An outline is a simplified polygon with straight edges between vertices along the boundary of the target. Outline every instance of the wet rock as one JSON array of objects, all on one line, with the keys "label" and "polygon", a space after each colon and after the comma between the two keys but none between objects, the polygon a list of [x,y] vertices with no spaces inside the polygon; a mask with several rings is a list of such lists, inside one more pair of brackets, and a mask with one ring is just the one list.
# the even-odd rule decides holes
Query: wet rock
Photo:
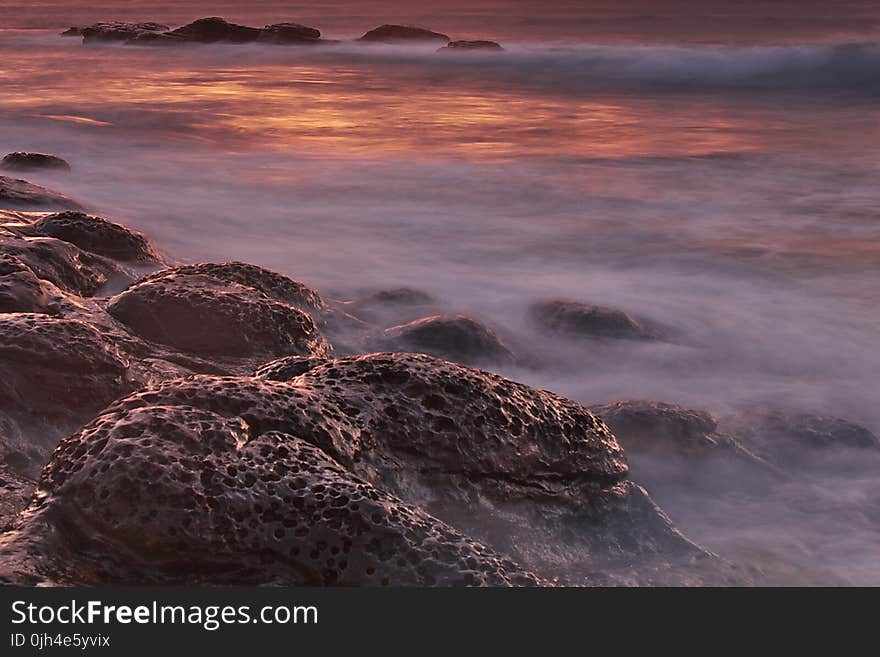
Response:
[{"label": "wet rock", "polygon": [[423,28],[412,26],[386,24],[369,31],[359,38],[363,41],[388,43],[407,42],[425,42],[438,41],[449,42],[450,38],[446,34],[439,33]]},{"label": "wet rock", "polygon": [[105,219],[79,212],[68,211],[40,217],[32,224],[24,228],[22,232],[29,235],[55,238],[73,244],[86,251],[121,261],[154,263],[161,260],[147,239],[140,233]]},{"label": "wet rock", "polygon": [[[0,408],[20,426],[45,426],[60,422],[79,423],[87,420],[113,400],[131,390],[133,386],[127,378],[127,361],[117,350],[114,344],[93,326],[83,321],[50,317],[42,314],[9,313],[0,315]],[[48,446],[53,446],[57,435],[46,432]]]},{"label": "wet rock", "polygon": [[239,43],[253,42],[260,38],[261,29],[231,23],[220,17],[209,17],[197,20],[187,25],[168,32],[169,37],[187,42],[208,43],[217,43],[222,42]]},{"label": "wet rock", "polygon": [[259,35],[258,40],[262,42],[282,44],[310,44],[319,43],[321,34],[319,30],[299,24],[291,22],[286,22],[269,25],[262,29]]},{"label": "wet rock", "polygon": [[72,26],[60,34],[61,36],[70,37],[81,37],[84,27]]},{"label": "wet rock", "polygon": [[723,426],[757,454],[782,467],[796,467],[814,464],[821,465],[829,455],[837,453],[856,453],[863,450],[880,451],[880,439],[865,427],[853,422],[837,417],[794,412],[758,410],[735,417],[725,418]]},{"label": "wet rock", "polygon": [[[135,38],[145,34],[160,33],[169,30],[169,26],[153,22],[130,23],[122,22],[100,22],[79,30],[84,42],[118,41],[120,42]],[[72,28],[62,35],[67,36],[74,36],[70,31],[78,28]]]},{"label": "wet rock", "polygon": [[529,312],[530,318],[534,323],[542,328],[571,337],[624,339],[629,340],[653,340],[658,338],[655,332],[644,326],[624,312],[616,309],[561,300],[534,303]]},{"label": "wet rock", "polygon": [[445,46],[439,49],[438,52],[455,51],[503,51],[504,49],[499,43],[488,40],[458,40],[451,41]]},{"label": "wet rock", "polygon": [[82,208],[79,203],[61,194],[40,186],[28,182],[24,180],[0,176],[0,208],[6,208],[16,210],[81,210]]},{"label": "wet rock", "polygon": [[174,407],[152,406],[106,413],[60,445],[40,479],[40,493],[16,530],[0,544],[0,568],[8,579],[23,579],[9,572],[25,570],[61,582],[96,584],[213,584],[315,586],[521,585],[538,583],[538,579],[510,561],[418,509],[356,477],[320,449],[299,437],[251,425],[243,419],[183,405]]},{"label": "wet rock", "polygon": [[34,272],[21,261],[7,254],[0,253],[0,313],[22,312],[31,313],[43,313],[57,315],[70,306],[70,302],[62,291],[53,284],[48,281],[38,278]]},{"label": "wet rock", "polygon": [[299,309],[270,297],[254,288],[208,275],[170,270],[159,276],[147,277],[111,299],[107,307],[109,313],[143,338],[190,353],[217,358],[263,359],[288,355],[324,356],[330,352],[330,346],[308,314]]},{"label": "wet rock", "polygon": [[442,310],[442,305],[435,297],[423,291],[411,288],[393,288],[375,292],[347,303],[343,306],[346,311],[366,322],[387,326],[405,323],[423,317],[436,314]]},{"label": "wet rock", "polygon": [[46,169],[65,170],[70,170],[69,164],[62,158],[55,155],[38,153],[24,152],[13,152],[5,156],[0,163],[0,167],[9,170],[21,171]]},{"label": "wet rock", "polygon": [[318,366],[327,362],[328,358],[300,356],[293,356],[277,359],[265,364],[256,369],[253,376],[257,378],[275,381],[288,381]]},{"label": "wet rock", "polygon": [[435,315],[386,329],[380,338],[380,350],[389,351],[411,351],[434,355],[465,364],[492,363],[510,363],[515,361],[514,355],[494,331],[473,319],[462,315],[445,316]]},{"label": "wet rock", "polygon": [[0,532],[9,528],[13,523],[18,515],[27,505],[36,485],[34,481],[20,474],[6,463],[0,462]]}]

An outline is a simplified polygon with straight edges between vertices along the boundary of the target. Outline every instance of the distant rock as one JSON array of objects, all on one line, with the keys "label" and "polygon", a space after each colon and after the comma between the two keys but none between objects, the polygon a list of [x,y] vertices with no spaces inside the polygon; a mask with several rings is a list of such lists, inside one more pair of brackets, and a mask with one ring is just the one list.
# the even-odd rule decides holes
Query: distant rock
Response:
[{"label": "distant rock", "polygon": [[392,288],[377,291],[343,305],[345,310],[356,317],[371,323],[382,324],[386,326],[405,323],[426,316],[436,314],[441,311],[442,305],[438,299],[423,291],[411,288]]},{"label": "distant rock", "polygon": [[265,26],[257,38],[261,42],[284,44],[311,44],[320,43],[321,34],[319,30],[299,24],[290,22],[285,22]]},{"label": "distant rock", "polygon": [[17,179],[4,176],[0,176],[0,209],[5,208],[19,210],[82,210],[82,206],[75,201],[59,193],[21,179]]},{"label": "distant rock", "polygon": [[[80,29],[79,33],[83,38],[84,43],[106,41],[117,41],[121,42],[138,37],[144,34],[160,33],[169,30],[170,26],[152,22],[131,23],[119,22],[100,22]],[[71,31],[79,28],[72,28],[61,35],[66,36],[74,36],[77,34]]]},{"label": "distant rock", "polygon": [[386,24],[369,31],[359,38],[362,41],[388,43],[409,42],[425,42],[438,41],[449,42],[450,38],[446,34],[439,33],[423,28],[412,26],[396,25]]},{"label": "distant rock", "polygon": [[465,364],[511,363],[515,361],[514,355],[504,342],[490,329],[472,318],[462,315],[435,315],[386,329],[382,334],[380,341],[380,350],[417,352],[430,354]]},{"label": "distant rock", "polygon": [[62,158],[55,155],[29,152],[13,152],[5,156],[0,163],[3,169],[21,171],[46,169],[65,170],[70,170],[69,164]]},{"label": "distant rock", "polygon": [[262,33],[261,29],[231,23],[220,17],[210,17],[197,20],[187,25],[168,32],[169,37],[189,42],[210,43],[228,42],[233,43],[243,43],[257,41]]},{"label": "distant rock", "polygon": [[486,40],[458,40],[451,41],[445,46],[438,49],[438,52],[449,51],[503,51],[504,49],[500,44],[494,41]]},{"label": "distant rock", "polygon": [[306,312],[268,296],[256,288],[205,274],[169,270],[146,278],[111,299],[107,307],[109,313],[143,338],[179,349],[186,353],[217,358],[264,359],[289,355],[329,355],[330,345]]},{"label": "distant rock", "polygon": [[40,217],[32,224],[22,229],[23,233],[33,236],[53,237],[75,245],[86,251],[124,262],[159,262],[160,258],[146,238],[141,234],[111,221],[79,212],[68,211]]},{"label": "distant rock", "polygon": [[68,37],[82,37],[82,35],[84,28],[76,26],[72,26],[60,34],[61,36]]},{"label": "distant rock", "polygon": [[624,339],[629,340],[658,340],[657,334],[644,326],[626,313],[616,309],[562,300],[553,300],[533,304],[529,311],[530,318],[538,327],[571,337]]}]

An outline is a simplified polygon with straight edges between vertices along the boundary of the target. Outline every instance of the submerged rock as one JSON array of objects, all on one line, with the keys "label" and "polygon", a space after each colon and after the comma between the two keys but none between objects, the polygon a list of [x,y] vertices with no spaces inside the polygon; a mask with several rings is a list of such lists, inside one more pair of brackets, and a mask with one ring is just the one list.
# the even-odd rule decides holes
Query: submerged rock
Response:
[{"label": "submerged rock", "polygon": [[445,46],[439,49],[438,52],[449,51],[503,51],[504,49],[499,43],[488,40],[458,40],[451,41]]},{"label": "submerged rock", "polygon": [[70,170],[69,164],[62,158],[55,155],[38,153],[24,152],[13,152],[5,156],[0,163],[0,167],[9,170],[30,170],[51,169]]},{"label": "submerged rock", "polygon": [[331,347],[307,313],[271,297],[252,287],[221,279],[212,275],[168,270],[163,273],[148,277],[125,290],[111,299],[107,307],[109,313],[143,338],[190,353],[217,358],[268,358],[289,355],[328,355]]},{"label": "submerged rock", "polygon": [[[147,34],[160,33],[169,30],[169,26],[153,22],[130,23],[122,22],[100,22],[78,30],[84,42],[117,41],[126,41]],[[65,36],[73,36],[76,28],[72,28],[61,35]]]},{"label": "submerged rock", "polygon": [[29,226],[23,229],[24,234],[56,238],[75,245],[84,250],[117,260],[154,263],[161,260],[150,243],[142,234],[105,219],[79,212],[68,211],[40,217]]},{"label": "submerged rock", "polygon": [[257,378],[275,381],[288,381],[314,368],[327,362],[329,358],[301,356],[289,356],[272,361],[261,366],[254,371],[253,376]]},{"label": "submerged rock", "polygon": [[386,351],[411,351],[434,355],[465,364],[490,363],[510,363],[515,361],[514,355],[494,331],[473,319],[462,315],[447,316],[435,315],[386,329],[380,338],[380,349]]},{"label": "submerged rock", "polygon": [[630,340],[651,340],[658,339],[657,335],[624,312],[616,309],[561,300],[554,300],[533,304],[529,312],[531,320],[537,325],[545,329],[572,337],[625,339]]},{"label": "submerged rock", "polygon": [[0,176],[0,209],[6,208],[16,210],[81,210],[82,206],[75,201],[59,193],[23,180],[4,176]]},{"label": "submerged rock", "polygon": [[438,41],[449,42],[450,38],[446,34],[439,33],[423,28],[412,26],[386,24],[369,31],[359,38],[362,41],[392,43],[397,42],[423,42]]}]

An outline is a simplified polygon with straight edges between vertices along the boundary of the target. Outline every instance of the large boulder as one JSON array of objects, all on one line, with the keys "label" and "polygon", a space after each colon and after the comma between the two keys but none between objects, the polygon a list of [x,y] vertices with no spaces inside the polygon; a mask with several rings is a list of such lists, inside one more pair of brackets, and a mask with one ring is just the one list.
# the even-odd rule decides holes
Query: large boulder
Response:
[{"label": "large boulder", "polygon": [[515,362],[515,357],[511,351],[492,329],[469,317],[462,315],[435,315],[386,329],[377,341],[380,351],[399,351],[425,353],[465,364],[501,364]]},{"label": "large boulder", "polygon": [[61,35],[66,36],[82,35],[84,43],[107,41],[125,41],[139,37],[143,35],[160,33],[170,30],[169,26],[153,22],[128,23],[124,22],[100,22],[84,28],[71,28]]},{"label": "large boulder", "polygon": [[5,155],[0,163],[0,167],[9,170],[19,171],[38,170],[69,170],[70,166],[64,159],[55,155],[38,153],[24,152],[15,152]]},{"label": "large boulder", "polygon": [[437,314],[443,309],[441,302],[429,293],[417,289],[404,287],[379,290],[358,298],[344,305],[345,310],[354,316],[369,323],[388,326],[406,323],[427,316]]},{"label": "large boulder", "polygon": [[40,278],[26,265],[20,260],[6,253],[0,252],[0,313],[22,312],[29,313],[42,313],[58,315],[75,303],[61,290],[49,281]]},{"label": "large boulder", "polygon": [[160,259],[153,247],[142,234],[105,219],[79,212],[68,211],[40,217],[21,231],[29,235],[56,238],[75,245],[84,250],[120,261],[155,263]]},{"label": "large boulder", "polygon": [[110,314],[143,338],[190,353],[217,359],[263,359],[291,355],[327,355],[331,348],[309,314],[262,292],[256,288],[219,278],[213,275],[170,270],[139,282],[110,299],[107,308]]},{"label": "large boulder", "polygon": [[435,32],[421,27],[389,24],[386,24],[369,31],[360,37],[360,41],[387,43],[414,42],[449,42],[450,38],[444,34]]},{"label": "large boulder", "polygon": [[16,530],[0,541],[0,572],[12,581],[41,576],[55,582],[79,584],[215,584],[310,586],[536,585],[538,578],[438,520],[352,474],[321,449],[299,437],[245,422],[244,418],[178,404],[111,410],[61,444],[41,476],[38,495]]},{"label": "large boulder", "polygon": [[81,210],[82,208],[79,203],[59,193],[23,180],[4,176],[0,176],[0,209],[27,210]]},{"label": "large boulder", "polygon": [[260,32],[258,39],[261,42],[281,44],[311,44],[320,43],[321,34],[319,30],[293,22],[285,22],[265,26]]},{"label": "large boulder", "polygon": [[187,42],[208,43],[243,43],[257,41],[260,37],[261,29],[231,23],[220,17],[208,17],[193,22],[184,26],[168,32],[169,37]]},{"label": "large boulder", "polygon": [[552,300],[533,304],[529,311],[530,319],[540,328],[561,334],[568,337],[583,338],[604,338],[634,340],[649,340],[658,339],[656,333],[622,311],[610,308],[562,300]]}]

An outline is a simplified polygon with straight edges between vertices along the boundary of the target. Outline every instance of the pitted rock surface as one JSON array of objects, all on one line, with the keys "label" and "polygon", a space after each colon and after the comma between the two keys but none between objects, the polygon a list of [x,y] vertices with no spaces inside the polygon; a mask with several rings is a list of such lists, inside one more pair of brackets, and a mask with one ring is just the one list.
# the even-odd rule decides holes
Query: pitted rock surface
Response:
[{"label": "pitted rock surface", "polygon": [[80,204],[64,195],[24,180],[4,176],[0,176],[0,208],[19,210],[82,210]]},{"label": "pitted rock surface", "polygon": [[83,553],[101,556],[96,569],[78,568],[101,583],[131,582],[174,584],[213,583],[295,585],[488,585],[535,584],[538,580],[511,562],[432,517],[351,474],[321,450],[298,437],[274,431],[263,432],[240,417],[228,417],[184,405],[172,407],[160,405],[107,413],[59,446],[41,478],[38,495],[21,532],[42,532],[41,523],[48,523],[73,546],[83,546]]},{"label": "pitted rock surface", "polygon": [[158,262],[159,258],[149,241],[141,234],[106,219],[77,212],[63,212],[40,217],[22,231],[29,235],[55,238],[73,244],[86,251],[121,261]]},{"label": "pitted rock surface", "polygon": [[533,304],[529,311],[530,319],[539,327],[571,337],[624,339],[629,340],[653,340],[658,338],[654,331],[647,328],[623,311],[605,307],[560,300],[554,300]]},{"label": "pitted rock surface", "polygon": [[139,281],[109,301],[108,313],[144,338],[158,343],[172,346],[185,352],[206,356],[263,359],[288,355],[304,355],[323,356],[329,354],[330,346],[307,313],[272,298],[254,288],[232,282],[225,282],[212,275],[174,272]]},{"label": "pitted rock surface", "polygon": [[437,356],[465,364],[510,363],[515,362],[515,356],[507,346],[492,329],[469,317],[462,315],[435,315],[386,329],[378,341],[379,350],[388,351],[418,352]]},{"label": "pitted rock surface", "polygon": [[6,253],[0,252],[0,313],[20,312],[58,315],[71,306],[71,302],[64,292],[48,281],[38,278],[34,272],[20,260]]},{"label": "pitted rock surface", "polygon": [[253,376],[257,378],[275,381],[288,381],[328,361],[328,359],[320,357],[294,356],[277,359],[261,366],[255,370]]}]

